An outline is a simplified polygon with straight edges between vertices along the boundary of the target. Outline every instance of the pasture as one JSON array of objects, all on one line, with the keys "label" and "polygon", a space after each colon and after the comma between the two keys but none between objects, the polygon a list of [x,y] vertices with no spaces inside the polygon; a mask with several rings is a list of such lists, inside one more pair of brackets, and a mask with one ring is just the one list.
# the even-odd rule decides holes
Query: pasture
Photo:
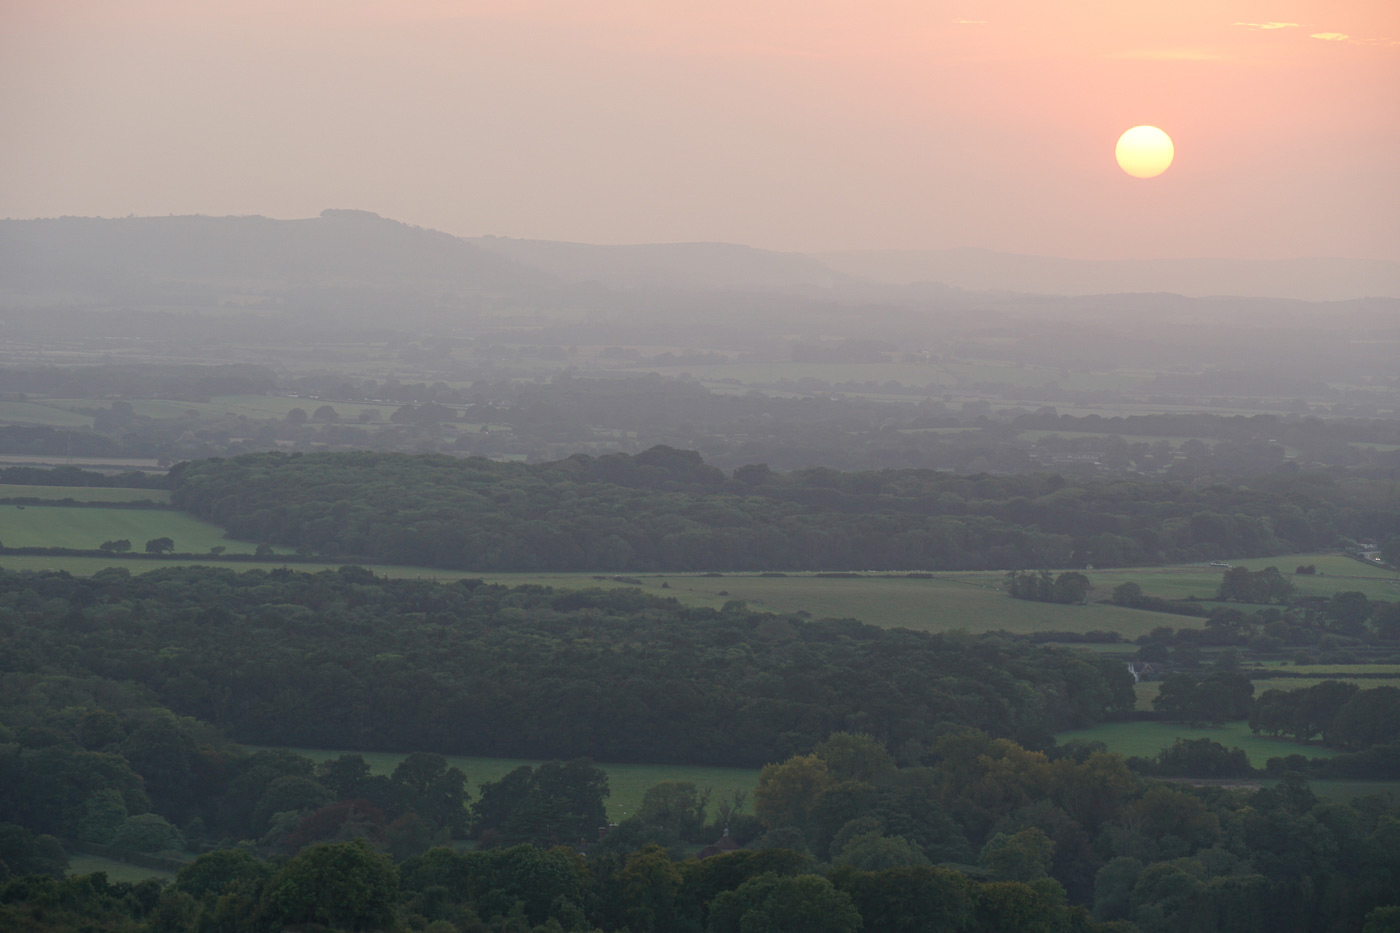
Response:
[{"label": "pasture", "polygon": [[[702,575],[698,574],[650,574],[633,577],[647,593],[676,599],[687,605],[720,607],[730,600],[743,600],[753,610],[786,613],[808,612],[814,618],[854,618],[884,627],[900,627],[923,631],[963,630],[973,633],[1002,630],[1018,633],[1049,631],[1117,631],[1130,639],[1162,625],[1185,627],[1201,624],[1199,619],[1098,604],[1070,606],[1011,599],[997,587],[1003,577],[1002,573],[940,574],[927,580],[892,574],[872,574],[849,578],[824,577],[805,573],[774,577],[751,574]],[[620,585],[610,577],[600,582],[588,574],[483,574],[482,578],[507,585],[529,583],[568,588]]]},{"label": "pasture", "polygon": [[170,502],[170,493],[166,490],[105,487],[48,486],[8,484],[0,484],[0,499],[42,499],[60,501],[68,498],[78,502],[139,502],[143,501],[166,503]]},{"label": "pasture", "polygon": [[92,427],[94,420],[92,416],[37,401],[0,401],[0,424],[29,425],[61,428],[66,427]]},{"label": "pasture", "polygon": [[[1298,594],[1329,597],[1337,591],[1360,591],[1372,599],[1400,600],[1400,574],[1359,562],[1338,554],[1306,554],[1274,557],[1233,560],[1228,563],[1255,571],[1274,565],[1292,582]],[[1203,601],[1213,600],[1225,571],[1203,564],[1095,570],[1086,573],[1095,587],[1094,598],[1108,598],[1114,587],[1126,582],[1138,583],[1146,595],[1172,599],[1193,597]],[[1297,575],[1293,572],[1298,565],[1315,564],[1319,573],[1311,575]]]},{"label": "pasture", "polygon": [[[610,794],[606,802],[609,820],[618,822],[639,810],[646,789],[664,781],[691,782],[699,789],[711,788],[711,814],[715,805],[739,791],[749,796],[743,812],[752,813],[752,791],[758,780],[758,770],[703,766],[596,763],[608,776]],[[462,756],[444,756],[450,765],[460,768],[466,775],[473,799],[478,798],[481,784],[498,780],[522,765],[536,766],[540,761]],[[342,754],[360,754],[370,766],[373,773],[388,775],[407,755],[402,753],[362,752],[293,748],[289,750],[319,762],[335,758]]]},{"label": "pasture", "polygon": [[1298,743],[1285,739],[1253,734],[1246,722],[1240,721],[1216,727],[1197,727],[1165,722],[1120,722],[1102,723],[1094,727],[1058,733],[1056,740],[1061,744],[1074,739],[1103,742],[1111,752],[1129,756],[1151,757],[1181,739],[1209,738],[1228,748],[1235,747],[1243,749],[1254,767],[1263,768],[1269,758],[1298,754],[1319,758],[1336,756],[1337,752],[1322,746]]},{"label": "pasture", "polygon": [[134,551],[141,551],[146,541],[161,537],[171,537],[177,551],[188,553],[207,552],[211,547],[222,546],[232,553],[252,553],[257,543],[226,538],[221,528],[173,510],[82,507],[0,505],[0,541],[7,547],[46,547],[94,549],[107,540],[129,539]]},{"label": "pasture", "polygon": [[[900,627],[923,631],[1010,632],[1014,633],[1114,631],[1129,641],[1162,625],[1176,629],[1202,627],[1203,618],[1146,611],[1093,602],[1086,605],[1062,605],[1010,599],[1003,590],[1003,572],[940,573],[924,579],[898,574],[864,574],[853,577],[832,577],[803,572],[784,575],[668,573],[605,575],[585,573],[498,573],[403,566],[369,565],[374,573],[396,578],[421,578],[446,582],[476,578],[508,586],[531,584],[566,589],[636,587],[650,594],[675,599],[687,606],[719,608],[731,600],[742,600],[754,611],[809,614],[813,618],[854,618],[883,627]],[[138,550],[149,537],[170,536],[181,551],[199,552],[222,543],[232,553],[250,553],[254,544],[222,538],[218,529],[179,513],[161,510],[139,511],[0,506],[0,540],[8,546],[94,547],[103,540],[127,536]],[[1201,565],[1089,571],[1096,599],[1106,599],[1116,585],[1132,580],[1151,595],[1178,598],[1193,594],[1206,601],[1215,594],[1221,571]],[[1329,596],[1338,589],[1357,589],[1374,598],[1400,599],[1400,578],[1336,555],[1297,555],[1249,562],[1258,566],[1307,563],[1371,571],[1357,576],[1291,577],[1303,592]],[[68,532],[30,516],[36,511],[103,514],[113,516],[161,516],[173,523],[157,534]],[[61,570],[88,575],[116,563],[136,572],[202,561],[168,560],[116,562],[100,557],[5,556],[4,567],[20,570]],[[342,565],[342,561],[291,563],[293,569],[316,572]],[[238,569],[271,569],[288,565],[275,560],[229,564]]]},{"label": "pasture", "polygon": [[[0,566],[9,571],[62,571],[78,576],[89,576],[114,567],[136,574],[175,567],[216,566],[236,571],[292,569],[298,572],[314,573],[336,569],[345,564],[330,562],[289,562],[275,558],[266,560],[213,561],[206,558],[153,558],[127,559],[98,556],[65,556],[0,554]],[[397,579],[426,579],[438,582],[451,582],[458,579],[479,579],[482,575],[461,571],[447,571],[412,566],[372,565],[370,569],[377,575]],[[144,542],[133,539],[133,549],[140,550]]]},{"label": "pasture", "polygon": [[[1259,697],[1264,691],[1272,689],[1285,691],[1309,688],[1325,681],[1338,681],[1352,683],[1365,690],[1381,686],[1400,687],[1400,671],[1393,677],[1359,677],[1354,675],[1365,673],[1366,664],[1340,668],[1338,673],[1322,676],[1300,677],[1264,677],[1252,676],[1251,681],[1254,687],[1254,697]],[[1152,702],[1160,694],[1161,680],[1140,681],[1135,686],[1136,701],[1135,709],[1149,711],[1153,709]],[[1255,674],[1249,668],[1246,673]],[[1348,669],[1352,670],[1351,674],[1346,673]]]}]

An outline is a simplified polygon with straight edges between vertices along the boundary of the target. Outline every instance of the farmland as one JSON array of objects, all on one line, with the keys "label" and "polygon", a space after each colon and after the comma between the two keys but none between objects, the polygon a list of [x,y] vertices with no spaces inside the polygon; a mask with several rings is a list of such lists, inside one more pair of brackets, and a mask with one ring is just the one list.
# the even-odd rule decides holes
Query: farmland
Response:
[{"label": "farmland", "polygon": [[177,551],[187,553],[207,551],[213,547],[225,547],[230,553],[252,553],[257,544],[226,538],[222,529],[179,512],[162,509],[128,509],[120,508],[0,505],[0,541],[10,548],[46,547],[81,549],[95,549],[106,540],[128,539],[138,551],[146,540],[163,537],[172,538]]},{"label": "farmland", "polygon": [[[1000,572],[939,574],[926,579],[890,574],[835,577],[806,574],[767,576],[756,574],[652,574],[620,577],[578,573],[486,573],[405,566],[372,565],[375,573],[397,578],[416,577],[446,581],[477,578],[510,586],[533,584],[566,589],[636,587],[654,595],[674,598],[686,605],[718,608],[731,600],[744,600],[753,610],[783,613],[807,613],[816,618],[856,618],[881,626],[930,631],[962,630],[973,633],[1003,630],[1014,633],[1112,631],[1129,641],[1158,627],[1200,628],[1202,618],[1125,608],[1095,601],[1085,605],[1062,605],[1010,599],[1001,587],[1003,576]],[[7,546],[94,547],[103,540],[125,536],[135,543],[163,535],[173,537],[179,550],[197,552],[222,544],[232,553],[250,553],[254,544],[222,538],[218,529],[178,513],[161,510],[46,509],[0,506],[0,538]],[[1106,598],[1113,587],[1128,580],[1139,583],[1147,594],[1175,598],[1190,595],[1213,597],[1220,571],[1194,566],[1182,568],[1159,567],[1090,572],[1097,598]],[[1357,589],[1374,598],[1397,598],[1400,588],[1393,576],[1340,557],[1335,559],[1363,571],[1359,577],[1322,576],[1293,578],[1302,592],[1329,596],[1336,590]],[[106,558],[8,555],[3,564],[12,569],[59,569],[78,574],[90,574],[113,564]],[[161,532],[117,531],[117,519],[160,516],[141,528],[165,528]],[[318,561],[292,565],[309,572],[340,566],[340,561]],[[130,566],[134,573],[189,561],[160,560]],[[78,519],[67,514],[94,513],[109,517],[73,528]],[[1275,559],[1273,563],[1320,562],[1323,556],[1293,556]],[[239,569],[271,569],[283,562],[237,563]]]},{"label": "farmland", "polygon": [[[1338,591],[1359,591],[1374,599],[1400,599],[1400,574],[1337,554],[1302,554],[1231,561],[1232,565],[1257,570],[1274,565],[1290,579],[1299,595],[1329,596]],[[1106,598],[1114,587],[1126,582],[1137,582],[1147,595],[1171,599],[1194,598],[1207,601],[1213,599],[1220,584],[1222,570],[1197,564],[1193,565],[1096,570],[1086,573],[1095,587],[1095,598]],[[1319,573],[1312,575],[1295,575],[1293,571],[1297,565],[1315,564]]]},{"label": "farmland", "polygon": [[1109,751],[1127,756],[1151,757],[1180,739],[1208,738],[1227,747],[1239,747],[1245,751],[1254,767],[1263,768],[1269,758],[1300,754],[1310,757],[1333,757],[1336,752],[1321,746],[1296,743],[1289,740],[1252,734],[1247,723],[1240,721],[1214,727],[1196,727],[1166,722],[1122,722],[1102,723],[1091,728],[1063,732],[1055,737],[1061,743],[1077,739],[1104,742]]},{"label": "farmland", "polygon": [[70,499],[76,502],[108,502],[112,503],[143,502],[168,503],[170,498],[169,492],[165,490],[109,487],[44,486],[33,485],[0,484],[0,500],[11,499],[41,499],[58,501]]}]

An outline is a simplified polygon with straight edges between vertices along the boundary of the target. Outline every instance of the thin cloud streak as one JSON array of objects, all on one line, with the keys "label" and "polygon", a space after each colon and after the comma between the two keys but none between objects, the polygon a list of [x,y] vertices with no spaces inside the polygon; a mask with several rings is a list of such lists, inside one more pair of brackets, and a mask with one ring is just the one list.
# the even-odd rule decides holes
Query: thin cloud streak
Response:
[{"label": "thin cloud streak", "polygon": [[1299,28],[1301,24],[1293,22],[1282,22],[1273,21],[1264,23],[1236,22],[1232,25],[1241,26],[1257,30],[1275,30],[1291,28]]}]

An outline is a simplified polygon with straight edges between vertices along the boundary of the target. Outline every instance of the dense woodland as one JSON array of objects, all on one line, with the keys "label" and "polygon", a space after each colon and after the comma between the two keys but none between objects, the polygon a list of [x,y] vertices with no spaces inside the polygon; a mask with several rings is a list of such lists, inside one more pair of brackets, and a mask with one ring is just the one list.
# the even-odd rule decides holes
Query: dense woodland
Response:
[{"label": "dense woodland", "polygon": [[761,464],[741,467],[728,476],[691,452],[659,447],[635,455],[577,456],[540,465],[387,454],[261,454],[180,464],[169,475],[174,505],[225,527],[236,537],[379,561],[480,570],[974,570],[1194,561],[1303,551],[1361,537],[1387,539],[1400,533],[1400,510],[1373,481],[1317,475],[1261,477],[1249,485],[1194,485],[1157,481],[1070,481],[1059,475],[963,476],[917,470],[842,473],[818,467],[779,475]]},{"label": "dense woodland", "polygon": [[[356,567],[310,575],[204,569],[131,574],[116,568],[83,580],[60,573],[0,573],[0,876],[0,918],[7,929],[230,931],[301,928],[490,931],[912,931],[1325,930],[1390,930],[1400,883],[1400,810],[1393,801],[1322,802],[1294,775],[1275,789],[1248,793],[1155,784],[1089,744],[1054,747],[1049,733],[1132,705],[1127,671],[1092,654],[753,613],[738,605],[699,611],[629,591],[557,592],[542,588],[384,580]],[[567,759],[582,748],[603,758],[766,763],[752,799],[717,800],[684,782],[651,788],[638,813],[600,837],[607,779],[584,759],[521,767],[472,796],[436,750]],[[68,856],[59,840],[97,852],[204,852],[170,886],[111,884],[99,876],[58,881]],[[229,741],[414,751],[389,775],[375,775],[353,751],[317,764],[287,751],[246,752]],[[1218,749],[1164,751],[1159,774],[1190,760],[1228,764]],[[727,831],[730,842],[705,860],[683,856]],[[475,837],[476,852],[433,847]]]},{"label": "dense woodland", "polygon": [[813,745],[834,730],[861,729],[897,749],[929,740],[951,721],[1040,747],[1057,731],[1090,724],[1133,702],[1130,677],[1120,664],[1058,650],[878,628],[851,621],[815,621],[751,612],[737,600],[722,610],[688,608],[630,590],[582,591],[383,579],[358,568],[315,574],[191,568],[132,575],[119,568],[81,579],[62,574],[0,573],[0,653],[15,695],[54,689],[83,695],[105,684],[122,685],[250,744],[436,752],[513,757],[595,757],[601,760],[759,765]]}]

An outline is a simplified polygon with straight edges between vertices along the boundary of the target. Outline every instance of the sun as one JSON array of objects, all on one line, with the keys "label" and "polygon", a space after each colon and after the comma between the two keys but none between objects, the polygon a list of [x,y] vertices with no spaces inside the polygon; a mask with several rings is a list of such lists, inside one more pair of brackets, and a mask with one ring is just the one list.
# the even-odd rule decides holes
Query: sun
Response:
[{"label": "sun", "polygon": [[1126,173],[1138,178],[1150,178],[1162,174],[1171,164],[1174,157],[1174,147],[1171,138],[1159,128],[1149,125],[1140,125],[1125,131],[1118,140],[1115,153],[1118,164]]}]

